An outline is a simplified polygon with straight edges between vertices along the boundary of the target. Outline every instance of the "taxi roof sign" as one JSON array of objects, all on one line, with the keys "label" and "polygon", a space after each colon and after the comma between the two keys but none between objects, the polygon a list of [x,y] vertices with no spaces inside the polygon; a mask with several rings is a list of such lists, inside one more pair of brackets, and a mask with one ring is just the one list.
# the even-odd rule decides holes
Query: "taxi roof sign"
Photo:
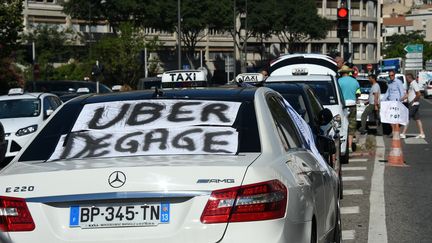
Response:
[{"label": "taxi roof sign", "polygon": [[243,73],[238,75],[237,74],[236,80],[237,82],[254,83],[260,82],[264,81],[264,75],[260,73]]},{"label": "taxi roof sign", "polygon": [[24,90],[21,88],[13,88],[8,91],[8,95],[20,95],[24,94]]},{"label": "taxi roof sign", "polygon": [[174,71],[168,71],[163,73],[162,78],[162,83],[167,83],[186,82],[207,81],[206,73],[205,72],[201,70],[176,70]]}]

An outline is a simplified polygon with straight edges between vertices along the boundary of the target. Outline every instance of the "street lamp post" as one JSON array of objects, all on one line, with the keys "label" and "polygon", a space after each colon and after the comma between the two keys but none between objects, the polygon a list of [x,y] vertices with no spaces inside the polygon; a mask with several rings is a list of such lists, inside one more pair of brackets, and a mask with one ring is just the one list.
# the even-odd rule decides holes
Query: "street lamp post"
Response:
[{"label": "street lamp post", "polygon": [[177,22],[178,26],[178,68],[180,71],[181,67],[181,0],[178,0],[178,24]]}]

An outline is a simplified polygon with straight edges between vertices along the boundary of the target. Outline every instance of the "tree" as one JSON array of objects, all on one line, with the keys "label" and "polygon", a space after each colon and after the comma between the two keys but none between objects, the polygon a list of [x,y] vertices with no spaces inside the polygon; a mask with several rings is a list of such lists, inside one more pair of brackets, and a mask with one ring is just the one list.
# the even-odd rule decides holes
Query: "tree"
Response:
[{"label": "tree", "polygon": [[288,45],[288,50],[291,54],[295,49],[295,45],[310,40],[315,40],[324,39],[331,28],[333,24],[330,20],[324,18],[318,15],[316,5],[314,0],[304,0],[300,2],[291,0],[278,0],[274,13],[274,17],[277,21],[274,27],[275,32],[282,44]]},{"label": "tree", "polygon": [[9,57],[9,56],[16,46],[19,39],[19,34],[22,30],[22,20],[23,0],[3,0],[0,4],[0,47],[1,49],[0,54],[0,58]]},{"label": "tree", "polygon": [[424,60],[432,60],[432,43],[424,40],[425,36],[422,31],[413,31],[405,34],[397,34],[387,37],[386,38],[386,42],[384,45],[383,53],[386,58],[404,57],[405,53],[406,53],[404,49],[406,45],[411,44],[423,44],[423,56]]},{"label": "tree", "polygon": [[23,41],[29,45],[33,42],[35,43],[36,57],[36,63],[39,64],[42,75],[40,76],[47,80],[52,79],[50,77],[54,70],[53,63],[58,62],[64,61],[65,57],[69,58],[74,57],[74,53],[64,47],[67,45],[71,45],[75,40],[74,38],[76,37],[73,31],[69,29],[63,30],[56,26],[39,25],[34,27],[32,31],[24,34],[22,36]]},{"label": "tree", "polygon": [[23,79],[14,63],[13,51],[15,50],[19,39],[19,34],[22,30],[22,16],[23,4],[22,0],[3,0],[0,4],[0,93],[2,94],[6,93],[9,88],[23,85]]},{"label": "tree", "polygon": [[139,59],[140,52],[146,48],[150,51],[153,51],[159,47],[160,43],[157,38],[149,40],[147,41],[141,30],[128,23],[122,23],[119,27],[118,37],[108,36],[104,37],[95,45],[94,49],[103,70],[102,75],[105,81],[109,83],[120,83],[129,85],[135,87],[140,76],[142,76],[144,69],[143,64]]}]

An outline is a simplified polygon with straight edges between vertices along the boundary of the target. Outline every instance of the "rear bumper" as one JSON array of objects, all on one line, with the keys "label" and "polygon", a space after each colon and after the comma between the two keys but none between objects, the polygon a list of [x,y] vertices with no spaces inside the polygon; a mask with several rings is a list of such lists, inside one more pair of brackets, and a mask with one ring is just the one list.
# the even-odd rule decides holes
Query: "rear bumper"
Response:
[{"label": "rear bumper", "polygon": [[266,242],[267,243],[275,243],[298,242],[310,242],[311,228],[312,223],[311,221],[299,223],[295,223],[285,219],[281,219],[277,220],[260,221],[243,223],[230,223],[228,226],[224,236],[220,242],[237,242],[260,243]]}]

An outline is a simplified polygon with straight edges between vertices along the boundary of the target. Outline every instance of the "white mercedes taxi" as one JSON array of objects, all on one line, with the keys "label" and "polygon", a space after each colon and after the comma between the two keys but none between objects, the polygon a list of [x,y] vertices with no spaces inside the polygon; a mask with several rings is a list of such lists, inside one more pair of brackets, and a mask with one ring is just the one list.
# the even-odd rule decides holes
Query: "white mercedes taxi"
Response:
[{"label": "white mercedes taxi", "polygon": [[288,103],[276,92],[267,88],[224,88],[145,91],[81,96],[66,103],[51,116],[34,138],[0,174],[0,227],[15,243],[34,242],[52,243],[57,242],[95,243],[172,242],[297,242],[341,242],[338,176],[319,154],[307,125]]},{"label": "white mercedes taxi", "polygon": [[50,114],[60,106],[62,102],[56,95],[48,93],[25,93],[20,87],[15,89],[11,89],[7,95],[0,96],[0,121],[3,125],[7,144],[5,163],[10,162],[13,158],[29,140]]}]

